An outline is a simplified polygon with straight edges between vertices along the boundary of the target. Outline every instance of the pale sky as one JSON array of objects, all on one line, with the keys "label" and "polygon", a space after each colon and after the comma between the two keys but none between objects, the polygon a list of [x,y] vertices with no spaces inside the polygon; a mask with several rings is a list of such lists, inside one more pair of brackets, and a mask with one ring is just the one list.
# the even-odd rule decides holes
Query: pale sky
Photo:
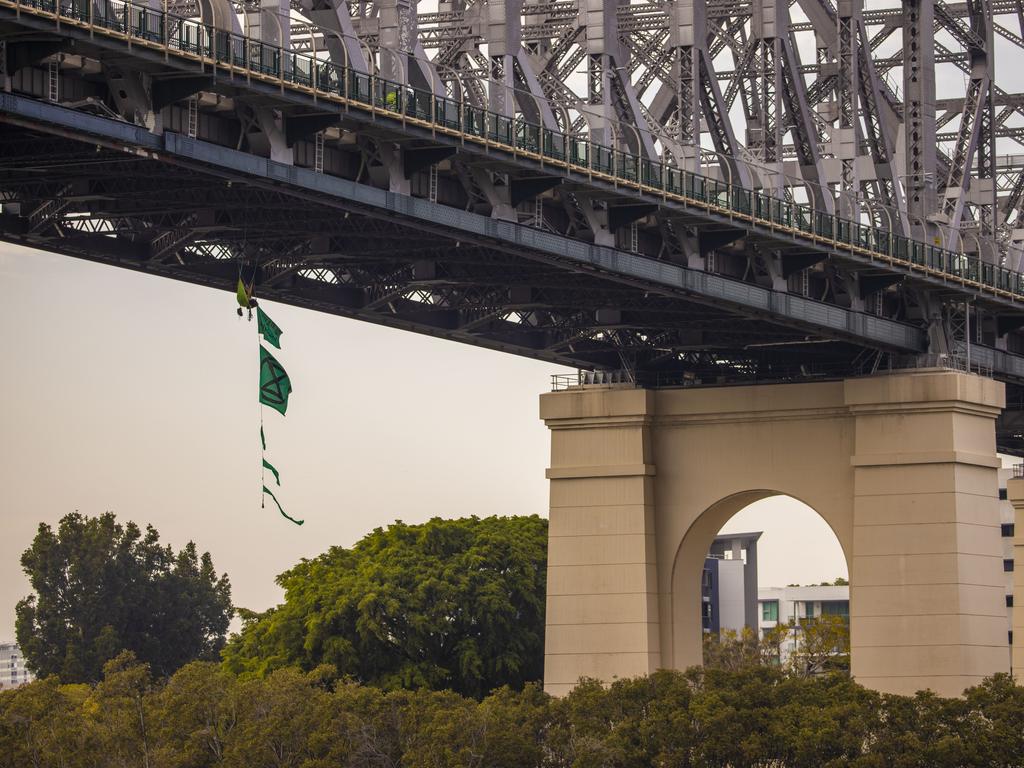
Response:
[{"label": "pale sky", "polygon": [[[179,548],[192,538],[231,579],[234,604],[261,611],[282,599],[273,578],[304,557],[314,557],[332,545],[350,546],[368,531],[398,519],[415,524],[436,516],[547,514],[548,435],[538,416],[537,395],[547,390],[555,365],[268,302],[264,306],[284,331],[279,357],[294,385],[286,419],[269,410],[265,417],[269,459],[282,473],[281,501],[290,515],[307,520],[301,528],[286,521],[270,506],[260,509],[256,334],[254,326],[237,318],[232,294],[0,243],[0,326],[3,330],[3,374],[0,379],[0,639],[14,638],[14,604],[30,590],[18,561],[42,520],[52,524],[73,510],[92,515],[112,510],[122,519],[155,525],[163,541]],[[810,583],[847,575],[836,537],[813,511],[790,499],[767,499],[739,513],[725,530],[765,530],[759,548],[760,584]]]}]

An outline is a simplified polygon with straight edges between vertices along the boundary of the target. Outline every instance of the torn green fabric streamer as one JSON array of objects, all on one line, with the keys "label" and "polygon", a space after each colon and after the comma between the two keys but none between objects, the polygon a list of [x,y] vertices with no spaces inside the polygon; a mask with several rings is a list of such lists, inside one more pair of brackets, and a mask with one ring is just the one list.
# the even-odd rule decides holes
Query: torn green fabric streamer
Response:
[{"label": "torn green fabric streamer", "polygon": [[283,332],[274,322],[262,309],[257,307],[257,317],[258,331],[263,337],[266,342],[281,350],[280,339]]},{"label": "torn green fabric streamer", "polygon": [[271,490],[264,485],[263,488],[263,492],[267,495],[269,495],[276,505],[281,515],[295,524],[300,526],[304,524],[304,520],[297,520],[291,517],[286,513],[284,511],[279,502]]},{"label": "torn green fabric streamer", "polygon": [[261,423],[260,431],[260,435],[262,450],[266,451],[266,442],[263,427]]},{"label": "torn green fabric streamer", "polygon": [[260,349],[260,384],[259,395],[260,403],[271,407],[285,415],[287,408],[289,395],[292,390],[290,379],[284,369],[276,359],[261,344]]},{"label": "torn green fabric streamer", "polygon": [[280,480],[279,473],[273,465],[271,465],[264,457],[263,462],[263,467],[271,471],[275,478],[276,483],[279,487],[281,485]]}]

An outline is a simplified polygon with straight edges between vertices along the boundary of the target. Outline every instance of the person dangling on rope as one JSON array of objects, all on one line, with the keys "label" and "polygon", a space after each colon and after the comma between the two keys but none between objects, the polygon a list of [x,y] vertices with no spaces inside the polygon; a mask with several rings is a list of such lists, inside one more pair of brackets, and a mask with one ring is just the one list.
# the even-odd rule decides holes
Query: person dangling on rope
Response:
[{"label": "person dangling on rope", "polygon": [[253,309],[259,305],[253,295],[255,284],[255,276],[247,287],[240,275],[236,290],[236,298],[239,305],[237,312],[239,317],[243,317],[243,309],[248,310],[248,320],[251,322],[253,318]]}]

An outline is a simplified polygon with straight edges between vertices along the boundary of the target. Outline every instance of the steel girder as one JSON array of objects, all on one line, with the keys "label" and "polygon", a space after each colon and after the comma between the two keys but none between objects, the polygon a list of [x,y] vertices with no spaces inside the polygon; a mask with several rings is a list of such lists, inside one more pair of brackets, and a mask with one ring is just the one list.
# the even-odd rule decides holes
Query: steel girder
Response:
[{"label": "steel girder", "polygon": [[[364,200],[319,192],[301,182],[284,188],[258,175],[239,175],[215,164],[233,151],[211,145],[205,151],[178,138],[154,160],[142,148],[97,136],[81,141],[25,127],[9,123],[0,127],[0,185],[6,192],[5,216],[0,217],[0,237],[34,247],[230,290],[241,270],[255,273],[263,297],[570,365],[643,370],[649,375],[679,375],[681,360],[691,376],[788,379],[804,372],[834,376],[869,364],[877,355],[865,354],[849,331],[850,321],[840,318],[826,338],[814,321],[716,300],[695,290],[680,291],[639,277],[642,271],[569,270],[562,260],[430,222],[443,217],[427,213],[421,218],[397,217]],[[921,342],[895,325],[896,351],[911,351]],[[163,236],[184,229],[192,235],[170,252]],[[39,174],[40,168],[60,168],[57,174]],[[60,199],[59,209],[46,204]]]},{"label": "steel girder", "polygon": [[[994,77],[994,36],[1021,48],[1019,7],[1012,2],[916,2],[864,9],[861,0],[800,0],[791,12],[789,2],[700,0],[490,2],[458,0],[423,9],[413,0],[344,3],[339,0],[292,0],[291,38],[299,47],[366,66],[390,78],[461,95],[497,111],[570,132],[587,134],[684,167],[719,167],[721,175],[751,186],[782,190],[847,214],[904,232],[912,230],[946,244],[964,239],[961,229],[988,244],[963,246],[992,260],[1020,260],[1013,243],[1024,239],[1016,180],[1000,179],[996,157],[1024,141],[1024,100],[999,88]],[[969,75],[961,95],[949,91],[950,77],[935,94],[936,67],[955,66]],[[937,102],[960,104],[936,120]],[[255,18],[250,6],[235,5],[239,17]],[[206,12],[195,5],[196,13],[226,16],[223,6]],[[732,107],[738,98],[744,107],[741,125]],[[901,66],[902,86],[894,85],[890,73]]]},{"label": "steel girder", "polygon": [[[1024,163],[1009,152],[1024,143],[1024,96],[999,88],[994,70],[994,37],[1022,47],[1018,2],[906,3],[865,9],[858,0],[753,0],[556,1],[552,2],[457,0],[428,7],[411,0],[342,3],[338,0],[186,0],[169,8],[271,43],[283,43],[362,71],[485,107],[518,123],[540,124],[753,188],[778,189],[792,198],[903,233],[918,229],[944,245],[1018,267],[1024,234]],[[167,70],[152,62],[126,73],[125,59],[9,26],[0,28],[4,86],[45,99],[45,77],[57,70],[61,104],[97,114],[118,114],[155,132],[191,132],[204,140],[463,210],[695,269],[749,286],[815,299],[830,307],[933,329],[932,349],[955,349],[963,293],[775,239],[629,200],[616,190],[575,183],[419,135],[344,120],[315,104],[301,107],[244,84]],[[80,203],[110,191],[49,168],[47,181],[17,178],[17,190],[1,189],[7,211],[16,210],[18,236],[38,242],[67,235],[74,242],[145,252],[147,268],[169,269],[206,258],[237,262],[255,248],[282,254],[275,285],[295,278],[367,291],[369,313],[400,306],[417,317],[464,303],[466,333],[506,328],[514,310],[517,336],[550,325],[569,330],[538,345],[552,360],[566,349],[603,349],[573,362],[601,366],[632,362],[656,368],[669,359],[690,366],[737,354],[741,323],[725,341],[690,317],[686,345],[647,316],[628,313],[609,323],[623,294],[604,294],[603,332],[583,320],[597,293],[543,314],[532,301],[498,302],[490,285],[465,287],[456,267],[443,266],[429,291],[422,265],[437,260],[438,246],[409,237],[353,236],[343,248],[334,233],[315,245],[281,233],[290,222],[250,200],[263,225],[230,211],[203,212],[190,205],[188,189],[161,198],[140,193],[134,207],[80,210]],[[1024,348],[1017,336],[1017,309],[972,304],[972,325],[993,350]],[[340,272],[337,255],[360,248],[373,255],[400,248],[413,262]],[[829,365],[849,366],[869,348],[847,341]],[[800,359],[793,336],[782,335],[771,359]],[[941,67],[968,75],[960,91],[935,75]],[[523,270],[519,280],[542,286],[545,276]],[[735,371],[758,367],[734,358]],[[902,66],[902,87],[892,76]]]},{"label": "steel girder", "polygon": [[[948,242],[960,240],[959,228],[979,229],[994,245],[984,255],[1004,259],[1021,215],[1013,183],[1001,183],[994,165],[997,154],[1024,142],[1024,107],[994,82],[993,35],[1021,47],[1019,8],[1015,2],[916,2],[863,10],[859,1],[800,0],[791,21],[789,3],[670,0],[604,3],[592,0],[482,2],[477,0],[438,3],[436,9],[419,14],[415,0],[343,3],[336,0],[294,0],[291,38],[298,46],[359,63],[393,78],[469,95],[501,112],[539,118],[547,125],[611,138],[649,157],[660,155],[681,166],[699,165],[702,147],[708,162],[744,183],[771,188],[795,187],[800,198],[817,197],[824,208],[835,195],[841,210],[905,232],[909,226]],[[953,65],[969,74],[961,107],[943,121],[957,121],[954,131],[933,132],[935,67]],[[171,7],[223,19],[228,0],[203,0],[203,4],[171,3]],[[785,27],[770,39],[757,30],[766,7]],[[268,0],[234,7],[240,17],[266,17]],[[745,147],[741,142],[730,107],[738,95],[743,100]],[[903,88],[893,86],[888,77],[903,62]],[[802,62],[810,49],[816,52],[813,63]],[[904,55],[918,49],[921,60]]]}]

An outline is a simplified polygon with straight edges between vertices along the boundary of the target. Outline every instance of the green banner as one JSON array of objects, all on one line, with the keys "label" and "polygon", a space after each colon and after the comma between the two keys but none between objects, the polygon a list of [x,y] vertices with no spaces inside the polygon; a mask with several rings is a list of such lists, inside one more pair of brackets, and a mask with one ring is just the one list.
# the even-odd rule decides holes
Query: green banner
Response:
[{"label": "green banner", "polygon": [[281,350],[280,339],[283,332],[265,312],[261,308],[257,307],[257,321],[259,334],[262,335],[265,341],[275,347]]},{"label": "green banner", "polygon": [[259,395],[260,403],[271,407],[285,415],[287,408],[289,396],[292,390],[291,383],[287,373],[277,360],[261,344],[260,349],[260,376]]}]

